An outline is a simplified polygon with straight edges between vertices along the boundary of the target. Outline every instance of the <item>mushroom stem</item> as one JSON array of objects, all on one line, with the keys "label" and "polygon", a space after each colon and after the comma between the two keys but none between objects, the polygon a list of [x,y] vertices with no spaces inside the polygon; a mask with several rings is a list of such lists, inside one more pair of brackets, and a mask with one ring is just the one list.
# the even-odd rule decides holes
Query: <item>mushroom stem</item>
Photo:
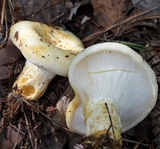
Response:
[{"label": "mushroom stem", "polygon": [[15,87],[14,93],[18,93],[25,97],[27,99],[32,100],[37,99],[42,96],[47,87],[49,83],[54,77],[56,74],[50,72],[46,70],[35,65],[28,61],[26,61],[25,65],[22,72],[19,76],[18,78],[15,82],[13,86],[14,89]]},{"label": "mushroom stem", "polygon": [[84,110],[84,115],[86,126],[86,136],[92,136],[98,139],[95,140],[100,140],[97,138],[100,138],[104,136],[109,136],[109,140],[110,139],[117,144],[122,145],[121,134],[122,129],[121,122],[118,112],[116,109],[114,103],[109,100],[107,100],[103,98],[99,99],[101,100],[90,100]]}]

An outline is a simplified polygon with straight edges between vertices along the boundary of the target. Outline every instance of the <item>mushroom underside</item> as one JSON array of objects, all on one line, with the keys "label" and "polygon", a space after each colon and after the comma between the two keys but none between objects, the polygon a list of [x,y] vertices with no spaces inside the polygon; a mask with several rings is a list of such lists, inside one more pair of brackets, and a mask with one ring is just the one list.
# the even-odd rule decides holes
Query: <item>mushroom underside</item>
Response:
[{"label": "mushroom underside", "polygon": [[[68,124],[71,129],[79,133],[85,134],[86,122],[86,118],[84,118],[85,108],[88,103],[94,102],[104,98],[104,104],[111,101],[114,105],[121,120],[122,128],[122,133],[128,130],[136,125],[146,117],[153,108],[156,102],[157,96],[157,86],[155,74],[148,64],[144,61],[142,57],[128,47],[117,43],[106,43],[104,44],[99,44],[88,48],[83,52],[78,55],[72,62],[69,71],[69,79],[72,86],[76,94],[79,94],[79,99],[74,98],[71,103],[72,106],[69,105],[68,110],[71,113],[67,113],[66,118],[69,114],[71,119],[67,120]],[[81,124],[80,126],[77,124]]]}]

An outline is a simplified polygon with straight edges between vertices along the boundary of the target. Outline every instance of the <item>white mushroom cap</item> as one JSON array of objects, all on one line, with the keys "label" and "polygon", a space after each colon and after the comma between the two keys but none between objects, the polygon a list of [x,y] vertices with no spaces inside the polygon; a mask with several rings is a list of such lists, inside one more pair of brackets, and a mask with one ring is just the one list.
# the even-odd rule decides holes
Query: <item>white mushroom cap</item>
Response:
[{"label": "white mushroom cap", "polygon": [[116,110],[120,117],[122,126],[122,132],[126,131],[133,127],[143,120],[150,112],[156,104],[157,97],[158,87],[155,74],[148,64],[144,60],[141,56],[130,48],[124,45],[117,43],[109,43],[102,43],[91,46],[86,49],[75,57],[70,66],[68,75],[70,83],[73,88],[75,92],[76,96],[70,103],[67,109],[66,116],[66,121],[69,128],[74,131],[78,133],[85,134],[86,124],[84,118],[84,113],[86,106],[88,103],[92,104],[92,101],[96,102],[101,97],[106,99],[106,102],[111,101],[115,106]]}]

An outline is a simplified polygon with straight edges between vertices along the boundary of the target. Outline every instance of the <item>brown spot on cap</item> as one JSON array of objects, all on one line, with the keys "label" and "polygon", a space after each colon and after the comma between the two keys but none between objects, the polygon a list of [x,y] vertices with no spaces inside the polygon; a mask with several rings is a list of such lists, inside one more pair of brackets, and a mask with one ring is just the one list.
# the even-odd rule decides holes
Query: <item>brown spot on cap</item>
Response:
[{"label": "brown spot on cap", "polygon": [[17,31],[14,36],[14,37],[16,40],[17,42],[18,38],[18,31]]},{"label": "brown spot on cap", "polygon": [[45,56],[42,56],[42,58],[45,58]]},{"label": "brown spot on cap", "polygon": [[64,56],[67,58],[70,56],[68,55]]}]

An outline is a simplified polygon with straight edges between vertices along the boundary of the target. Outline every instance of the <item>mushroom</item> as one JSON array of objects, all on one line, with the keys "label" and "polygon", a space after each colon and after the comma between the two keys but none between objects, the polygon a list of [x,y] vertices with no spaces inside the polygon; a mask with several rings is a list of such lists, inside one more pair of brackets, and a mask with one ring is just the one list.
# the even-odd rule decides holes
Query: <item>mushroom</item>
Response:
[{"label": "mushroom", "polygon": [[[68,127],[73,131],[86,136],[85,144],[93,143],[93,146],[98,144],[101,145],[107,143],[102,141],[102,137],[106,137],[110,140],[112,140],[112,143],[117,144],[117,147],[122,145],[121,133],[125,132],[133,127],[143,120],[150,112],[156,104],[157,97],[158,87],[155,74],[148,64],[144,60],[141,56],[130,48],[122,44],[116,43],[107,42],[94,45],[87,48],[76,56],[73,60],[70,65],[68,77],[69,77],[69,81],[75,93],[75,97],[73,99],[69,104],[67,108],[66,115],[66,122]],[[92,140],[94,137],[94,141]]]},{"label": "mushroom", "polygon": [[17,89],[13,93],[19,93],[27,99],[32,100],[36,99],[42,96],[51,80],[56,75],[67,76],[70,63],[77,53],[83,50],[83,45],[79,38],[70,32],[62,30],[61,28],[50,26],[37,22],[26,21],[22,21],[15,24],[11,27],[10,33],[10,37],[13,43],[19,48],[23,55],[27,59],[25,65],[21,73],[18,78],[12,87]]}]

